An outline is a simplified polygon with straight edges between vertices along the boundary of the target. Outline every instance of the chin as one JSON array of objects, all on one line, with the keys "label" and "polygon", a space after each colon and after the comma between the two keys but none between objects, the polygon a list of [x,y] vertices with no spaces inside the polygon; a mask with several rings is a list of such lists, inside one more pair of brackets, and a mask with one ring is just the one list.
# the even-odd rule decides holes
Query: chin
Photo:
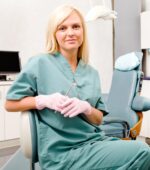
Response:
[{"label": "chin", "polygon": [[69,47],[72,48],[79,48],[80,46],[80,45],[75,43],[72,43],[67,45],[68,47],[69,49]]},{"label": "chin", "polygon": [[71,51],[78,50],[79,47],[74,47],[70,48],[67,48],[68,51]]}]

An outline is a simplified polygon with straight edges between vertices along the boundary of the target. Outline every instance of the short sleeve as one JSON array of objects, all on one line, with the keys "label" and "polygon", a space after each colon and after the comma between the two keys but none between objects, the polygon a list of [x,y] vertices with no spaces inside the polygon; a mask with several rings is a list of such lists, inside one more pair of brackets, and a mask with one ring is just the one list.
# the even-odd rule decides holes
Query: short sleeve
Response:
[{"label": "short sleeve", "polygon": [[105,103],[103,101],[102,97],[100,97],[97,102],[95,108],[103,112],[103,114],[105,117],[108,113],[108,110]]},{"label": "short sleeve", "polygon": [[18,76],[18,77],[14,82],[8,91],[6,98],[6,99],[11,100],[19,100],[25,97],[30,96],[35,96],[37,92],[36,84],[36,80],[35,69],[36,67],[37,69],[35,61],[31,59],[27,64],[22,70]]},{"label": "short sleeve", "polygon": [[102,97],[101,88],[100,80],[98,72],[97,73],[97,83],[96,83],[98,87],[97,86],[99,97],[96,103],[95,108],[103,112],[103,114],[105,117],[108,113],[108,110],[106,104],[105,105],[104,101]]}]

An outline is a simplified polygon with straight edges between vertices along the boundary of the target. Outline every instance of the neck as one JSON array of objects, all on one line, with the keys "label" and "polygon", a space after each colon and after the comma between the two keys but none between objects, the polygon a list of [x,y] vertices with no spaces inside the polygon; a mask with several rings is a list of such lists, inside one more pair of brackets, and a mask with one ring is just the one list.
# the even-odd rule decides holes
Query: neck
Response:
[{"label": "neck", "polygon": [[69,63],[71,67],[73,72],[76,70],[77,64],[77,52],[75,51],[71,52],[67,52],[62,50],[59,52],[66,58]]}]

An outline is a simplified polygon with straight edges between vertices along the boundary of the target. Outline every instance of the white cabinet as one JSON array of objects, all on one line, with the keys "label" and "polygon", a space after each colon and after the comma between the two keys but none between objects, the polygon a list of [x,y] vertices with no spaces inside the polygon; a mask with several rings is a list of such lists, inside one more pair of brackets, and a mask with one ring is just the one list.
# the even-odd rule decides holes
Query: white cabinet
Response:
[{"label": "white cabinet", "polygon": [[3,99],[3,90],[5,89],[0,86],[0,141],[3,140],[4,140],[4,113],[3,102],[2,97]]},{"label": "white cabinet", "polygon": [[[150,111],[145,111],[147,112],[143,112],[143,116],[144,116],[142,124],[142,128],[141,131],[140,136],[149,137],[150,137]],[[150,80],[144,80],[143,82],[141,96],[147,97],[150,98]]]},{"label": "white cabinet", "polygon": [[150,30],[149,32],[150,28],[150,9],[149,11],[145,11],[141,13],[141,49],[146,49],[150,48]]},{"label": "white cabinet", "polygon": [[6,98],[6,94],[12,83],[13,82],[0,82],[0,141],[13,139],[18,138],[19,138],[19,136],[20,132],[19,134],[20,127],[19,123],[20,119],[20,113],[18,112],[7,112],[4,107],[5,100]]}]

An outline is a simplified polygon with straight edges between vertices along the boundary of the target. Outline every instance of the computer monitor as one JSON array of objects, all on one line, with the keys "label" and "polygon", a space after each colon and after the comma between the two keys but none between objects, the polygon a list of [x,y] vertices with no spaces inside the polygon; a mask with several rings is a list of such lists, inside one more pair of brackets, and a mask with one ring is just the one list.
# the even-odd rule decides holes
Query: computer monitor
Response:
[{"label": "computer monitor", "polygon": [[21,68],[20,64],[19,53],[18,51],[0,51],[0,74],[9,74],[16,73],[20,72]]}]

